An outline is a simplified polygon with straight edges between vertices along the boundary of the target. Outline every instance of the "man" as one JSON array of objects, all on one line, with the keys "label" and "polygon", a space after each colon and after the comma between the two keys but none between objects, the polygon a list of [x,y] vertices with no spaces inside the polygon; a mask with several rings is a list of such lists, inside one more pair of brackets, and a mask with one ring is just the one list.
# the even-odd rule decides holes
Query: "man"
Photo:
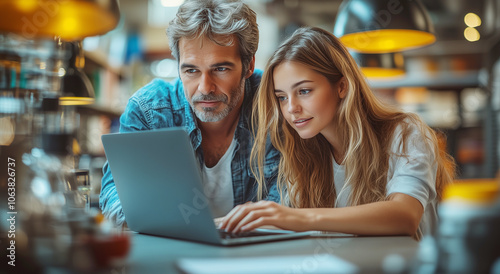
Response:
[{"label": "man", "polygon": [[[176,18],[170,23],[167,32],[172,53],[178,62],[180,78],[170,83],[156,79],[135,93],[130,99],[125,110],[120,119],[120,132],[147,130],[170,127],[184,127],[189,135],[201,167],[205,193],[215,217],[225,216],[234,206],[256,199],[256,182],[250,170],[249,157],[253,141],[250,129],[252,100],[260,82],[262,72],[254,71],[255,55],[258,44],[258,30],[255,13],[245,4],[237,0],[191,0],[186,2],[179,8]],[[107,163],[103,166],[103,175],[100,199],[100,206],[105,216],[119,225],[123,224],[125,219],[109,167]],[[276,175],[280,154],[269,144],[266,159],[265,176],[268,181],[268,194],[266,199],[279,202],[279,195],[276,188]]]}]

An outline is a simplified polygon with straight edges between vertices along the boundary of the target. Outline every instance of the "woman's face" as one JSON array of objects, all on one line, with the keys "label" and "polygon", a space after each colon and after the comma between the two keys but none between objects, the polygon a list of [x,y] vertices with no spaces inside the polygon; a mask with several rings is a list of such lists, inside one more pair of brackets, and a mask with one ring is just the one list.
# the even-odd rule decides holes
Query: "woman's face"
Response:
[{"label": "woman's face", "polygon": [[325,76],[297,62],[291,61],[287,61],[277,66],[274,70],[274,76],[273,78],[276,96],[282,113],[287,122],[297,131],[301,138],[306,139],[311,138],[320,133],[324,135],[331,135],[334,131],[334,121],[341,98],[345,92],[341,92],[340,87],[340,81],[332,85]]}]

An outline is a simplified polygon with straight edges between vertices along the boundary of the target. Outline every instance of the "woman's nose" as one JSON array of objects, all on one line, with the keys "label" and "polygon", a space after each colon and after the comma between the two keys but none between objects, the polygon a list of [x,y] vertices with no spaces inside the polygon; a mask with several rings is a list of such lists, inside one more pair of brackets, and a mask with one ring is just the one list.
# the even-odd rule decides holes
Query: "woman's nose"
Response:
[{"label": "woman's nose", "polygon": [[292,114],[300,111],[300,106],[297,101],[298,100],[292,99],[294,98],[289,98],[288,107],[288,112]]}]

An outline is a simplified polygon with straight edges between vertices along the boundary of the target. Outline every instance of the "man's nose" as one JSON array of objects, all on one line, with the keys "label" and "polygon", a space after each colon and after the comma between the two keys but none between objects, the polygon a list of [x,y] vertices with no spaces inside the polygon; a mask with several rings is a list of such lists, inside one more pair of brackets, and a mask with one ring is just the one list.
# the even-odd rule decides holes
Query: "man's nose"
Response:
[{"label": "man's nose", "polygon": [[203,94],[209,94],[213,92],[215,92],[215,85],[212,76],[209,74],[211,73],[203,73],[200,78],[200,81],[198,87],[199,92]]}]

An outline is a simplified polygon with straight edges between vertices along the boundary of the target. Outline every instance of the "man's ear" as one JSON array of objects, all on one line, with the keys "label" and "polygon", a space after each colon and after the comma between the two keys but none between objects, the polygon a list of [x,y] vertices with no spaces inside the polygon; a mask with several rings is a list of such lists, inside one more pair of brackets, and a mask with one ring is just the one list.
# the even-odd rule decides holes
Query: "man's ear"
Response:
[{"label": "man's ear", "polygon": [[245,75],[245,79],[247,79],[253,74],[255,67],[255,54],[252,58],[251,62],[250,62],[248,67],[247,72]]},{"label": "man's ear", "polygon": [[346,78],[344,77],[343,77],[339,80],[338,85],[338,93],[340,98],[342,99],[346,97],[348,89],[348,82]]}]

